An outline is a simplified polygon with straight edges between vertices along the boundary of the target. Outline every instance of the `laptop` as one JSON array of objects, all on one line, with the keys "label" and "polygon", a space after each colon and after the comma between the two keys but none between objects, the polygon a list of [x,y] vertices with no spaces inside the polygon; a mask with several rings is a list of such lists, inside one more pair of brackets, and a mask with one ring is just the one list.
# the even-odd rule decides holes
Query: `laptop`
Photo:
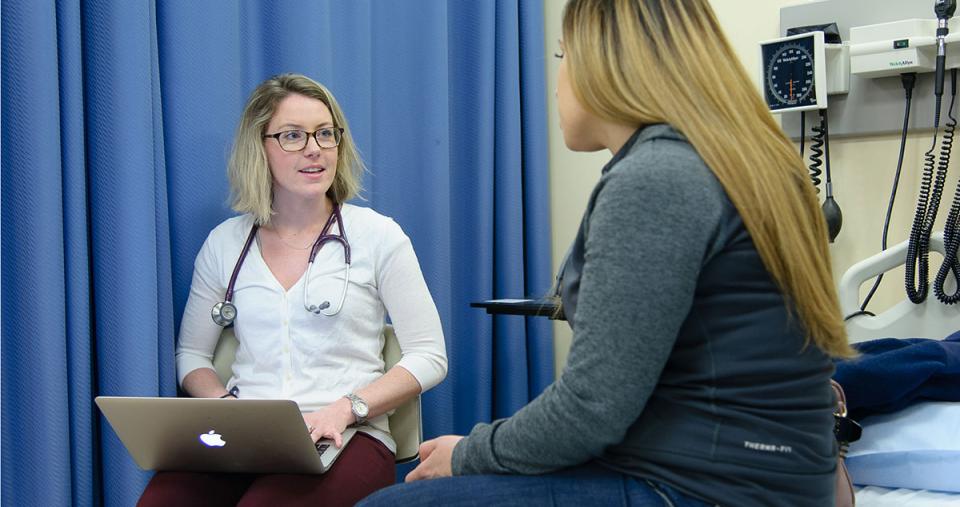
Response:
[{"label": "laptop", "polygon": [[243,473],[276,473],[321,474],[329,469],[357,431],[349,427],[343,434],[343,445],[338,449],[330,439],[322,439],[315,444],[309,435],[298,405],[293,400],[250,400],[166,397],[122,397],[98,396],[95,402],[138,466],[143,470]]}]

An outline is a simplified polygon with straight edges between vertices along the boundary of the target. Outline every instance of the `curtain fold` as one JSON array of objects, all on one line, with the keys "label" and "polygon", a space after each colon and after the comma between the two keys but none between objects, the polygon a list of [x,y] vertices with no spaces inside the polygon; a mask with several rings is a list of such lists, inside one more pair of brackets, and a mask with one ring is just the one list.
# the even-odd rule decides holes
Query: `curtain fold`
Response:
[{"label": "curtain fold", "polygon": [[[68,349],[70,341],[64,309],[66,277],[64,230],[64,201],[58,84],[58,51],[55,6],[49,2],[42,5],[3,2],[0,33],[2,72],[0,99],[2,110],[2,211],[2,267],[0,271],[3,326],[2,413],[0,419],[3,468],[2,497],[7,505],[27,504],[32,494],[21,485],[33,484],[36,476],[46,477],[44,499],[54,506],[71,504],[71,453],[67,451],[73,443],[71,418],[55,416],[70,412]],[[51,435],[72,440],[68,446],[55,446],[47,442]],[[32,453],[21,453],[14,462],[9,456],[24,446],[34,448]],[[18,40],[29,40],[31,44],[16,44]]]},{"label": "curtain fold", "polygon": [[2,2],[2,227],[0,231],[2,363],[2,496],[4,505],[132,505],[151,475],[138,469],[92,403],[96,395],[176,396],[174,352],[176,327],[188,293],[194,258],[210,229],[229,215],[224,167],[243,103],[255,84],[278,72],[302,72],[327,85],[340,100],[369,171],[363,200],[355,201],[394,218],[411,238],[444,325],[450,364],[447,380],[423,396],[425,436],[468,432],[474,423],[511,414],[553,381],[552,331],[547,320],[489,316],[467,304],[492,297],[542,296],[550,289],[550,270],[542,16],[542,1],[450,2],[435,0],[409,3],[361,1],[275,2],[135,2],[62,0],[55,2]]},{"label": "curtain fold", "polygon": [[[74,504],[99,504],[99,491],[93,486],[99,476],[99,456],[95,445],[97,434],[95,420],[97,415],[90,401],[93,397],[95,380],[93,363],[91,287],[88,266],[90,261],[88,232],[89,220],[87,209],[87,182],[85,166],[85,131],[81,26],[81,12],[79,4],[67,2],[56,5],[56,25],[58,60],[59,121],[63,212],[64,284],[62,308],[65,314],[66,333],[64,337],[67,350],[68,363],[65,407],[53,413],[66,413],[70,424],[69,461],[71,468],[71,496]],[[12,223],[4,218],[6,224]]]},{"label": "curtain fold", "polygon": [[[91,254],[90,262],[96,351],[94,357],[97,382],[95,395],[168,396],[176,393],[172,338],[173,334],[172,292],[163,131],[159,85],[154,5],[144,2],[118,2],[106,0],[82,2],[83,93],[85,97],[86,173],[88,184]],[[109,505],[129,504],[140,492],[151,474],[138,470],[113,432],[105,429],[101,443],[104,502]]]},{"label": "curtain fold", "polygon": [[[548,188],[549,170],[547,131],[548,114],[545,94],[546,89],[543,2],[521,1],[518,6],[518,22],[519,88],[515,91],[520,97],[520,141],[522,148],[522,172],[521,170],[524,234],[522,271],[525,275],[524,294],[532,296],[545,296],[553,284],[553,274],[549,268],[551,256],[550,208]],[[543,319],[525,319],[527,350],[528,399],[533,399],[554,380],[553,324]]]}]

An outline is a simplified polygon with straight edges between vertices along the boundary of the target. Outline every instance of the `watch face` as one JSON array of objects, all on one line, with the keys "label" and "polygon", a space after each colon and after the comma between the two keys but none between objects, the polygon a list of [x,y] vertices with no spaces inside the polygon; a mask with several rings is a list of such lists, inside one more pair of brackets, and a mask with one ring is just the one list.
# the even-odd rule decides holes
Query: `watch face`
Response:
[{"label": "watch face", "polygon": [[367,417],[369,409],[367,405],[363,399],[356,395],[352,393],[344,396],[349,399],[351,403],[351,409],[352,411],[358,419],[364,419]]},{"label": "watch face", "polygon": [[363,401],[359,400],[355,400],[353,403],[353,408],[356,414],[364,419],[368,414],[368,407]]}]

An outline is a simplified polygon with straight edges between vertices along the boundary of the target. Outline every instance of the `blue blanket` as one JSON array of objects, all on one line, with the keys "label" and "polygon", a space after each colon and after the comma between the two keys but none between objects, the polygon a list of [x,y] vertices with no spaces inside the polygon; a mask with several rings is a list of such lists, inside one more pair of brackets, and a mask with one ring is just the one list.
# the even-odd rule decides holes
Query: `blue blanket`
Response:
[{"label": "blue blanket", "polygon": [[874,414],[895,412],[919,400],[960,401],[960,330],[943,340],[917,338],[907,339],[886,338],[853,344],[861,355],[857,358],[837,362],[834,378],[842,387],[847,397],[848,410],[852,418],[859,419]]}]

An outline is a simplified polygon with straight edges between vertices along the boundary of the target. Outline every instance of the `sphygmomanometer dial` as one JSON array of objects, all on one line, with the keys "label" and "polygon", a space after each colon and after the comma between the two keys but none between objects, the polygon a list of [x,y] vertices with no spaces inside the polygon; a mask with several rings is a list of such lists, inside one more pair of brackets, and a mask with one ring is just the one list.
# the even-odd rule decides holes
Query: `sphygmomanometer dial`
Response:
[{"label": "sphygmomanometer dial", "polygon": [[764,68],[764,89],[767,104],[771,111],[816,105],[814,48],[812,38],[802,38],[763,46]]}]

